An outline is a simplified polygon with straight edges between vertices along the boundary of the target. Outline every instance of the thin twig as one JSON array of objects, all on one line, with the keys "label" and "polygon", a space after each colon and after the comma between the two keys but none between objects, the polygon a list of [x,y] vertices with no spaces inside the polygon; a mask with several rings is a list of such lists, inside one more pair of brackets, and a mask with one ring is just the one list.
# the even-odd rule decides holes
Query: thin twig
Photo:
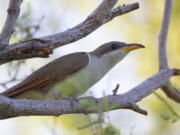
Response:
[{"label": "thin twig", "polygon": [[0,34],[0,46],[1,48],[4,47],[9,44],[9,42],[12,32],[13,34],[14,28],[15,27],[19,14],[20,10],[20,6],[22,2],[22,0],[9,0],[9,6],[7,12],[8,12],[6,20],[2,30]]},{"label": "thin twig", "polygon": [[131,12],[133,10],[135,10],[139,8],[139,5],[136,1],[135,3],[127,4],[125,6],[125,4],[121,6],[119,6],[113,9],[112,10],[109,14],[107,18],[106,17],[105,22],[107,22],[113,19],[114,17],[119,16],[123,14],[125,14]]},{"label": "thin twig", "polygon": [[178,90],[173,86],[172,85],[170,82],[166,84],[161,88],[163,90],[166,95],[166,96],[170,98],[178,103],[180,103],[180,91]]},{"label": "thin twig", "polygon": [[159,61],[160,65],[159,68],[160,70],[164,69],[168,69],[167,59],[166,48],[166,44],[168,31],[170,20],[172,9],[172,0],[165,0],[164,12],[163,19],[161,27],[161,29],[159,37]]},{"label": "thin twig", "polygon": [[175,71],[174,75],[180,75],[180,69],[174,69]]},{"label": "thin twig", "polygon": [[118,90],[120,85],[118,83],[113,91],[112,89],[112,91],[114,96],[117,95]]}]

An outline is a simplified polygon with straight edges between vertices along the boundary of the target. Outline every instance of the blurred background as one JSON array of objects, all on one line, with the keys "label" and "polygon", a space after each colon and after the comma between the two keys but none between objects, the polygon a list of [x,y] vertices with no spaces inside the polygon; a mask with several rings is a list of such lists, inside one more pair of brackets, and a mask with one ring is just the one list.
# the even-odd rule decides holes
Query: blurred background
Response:
[{"label": "blurred background", "polygon": [[[150,76],[158,71],[158,56],[157,52],[158,44],[158,36],[160,28],[164,5],[164,0],[157,0],[152,2],[151,0],[139,0],[140,9],[134,11],[122,16],[116,18],[110,22],[104,25],[97,30],[86,37],[76,42],[57,49],[54,52],[49,58],[36,58],[12,62],[4,65],[0,66],[0,90],[1,92],[14,85],[23,79],[32,72],[56,58],[73,52],[84,51],[90,51],[96,48],[102,44],[109,41],[122,41],[130,43],[135,42],[140,43],[146,46],[146,48],[135,51],[130,54],[121,62],[117,65],[101,80],[86,93],[86,95],[92,95],[96,97],[101,97],[105,95],[112,94],[112,91],[119,82],[120,88],[118,93],[124,93],[137,85]],[[119,110],[85,116],[86,115],[65,115],[58,117],[39,117],[35,116],[31,117],[22,117],[5,120],[0,120],[0,134],[7,135],[35,135],[43,134],[44,135],[129,135],[180,135],[180,128],[179,115],[180,105],[167,98],[162,91],[158,89],[157,93],[150,95],[142,100],[139,104],[141,107],[148,111],[148,116],[144,116],[135,112],[128,110]],[[24,0],[21,9],[21,13],[15,31],[11,40],[11,43],[52,34],[63,31],[74,26],[84,20],[97,6],[102,1],[96,0],[35,0]],[[173,5],[173,12],[169,31],[168,42],[168,60],[170,67],[180,68],[180,48],[179,44],[180,40],[179,36],[180,34],[180,1],[176,0]],[[9,0],[0,0],[0,30],[2,27],[6,17],[6,12]],[[172,78],[172,82],[175,87],[180,88],[179,82],[180,78],[178,77]],[[135,2],[134,0],[120,0],[117,5]]]}]

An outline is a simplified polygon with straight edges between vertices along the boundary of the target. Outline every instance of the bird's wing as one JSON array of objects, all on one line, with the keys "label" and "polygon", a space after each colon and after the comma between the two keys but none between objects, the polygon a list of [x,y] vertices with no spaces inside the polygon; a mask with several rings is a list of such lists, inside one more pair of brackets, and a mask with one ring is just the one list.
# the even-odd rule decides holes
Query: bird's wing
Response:
[{"label": "bird's wing", "polygon": [[25,80],[14,86],[8,90],[0,94],[9,97],[13,97],[27,91],[28,90],[30,90],[45,86],[49,85],[52,83],[57,82],[78,71],[86,66],[89,62],[89,58],[87,53],[73,53],[59,58],[42,67],[28,76]]}]

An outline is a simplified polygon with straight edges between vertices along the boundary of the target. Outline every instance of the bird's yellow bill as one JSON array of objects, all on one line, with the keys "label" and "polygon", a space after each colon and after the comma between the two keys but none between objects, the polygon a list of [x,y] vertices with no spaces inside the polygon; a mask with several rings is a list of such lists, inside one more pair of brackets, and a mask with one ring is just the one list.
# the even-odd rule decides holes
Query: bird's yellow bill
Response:
[{"label": "bird's yellow bill", "polygon": [[122,50],[129,51],[135,50],[136,49],[145,48],[143,45],[139,44],[128,44],[127,46],[122,48]]}]

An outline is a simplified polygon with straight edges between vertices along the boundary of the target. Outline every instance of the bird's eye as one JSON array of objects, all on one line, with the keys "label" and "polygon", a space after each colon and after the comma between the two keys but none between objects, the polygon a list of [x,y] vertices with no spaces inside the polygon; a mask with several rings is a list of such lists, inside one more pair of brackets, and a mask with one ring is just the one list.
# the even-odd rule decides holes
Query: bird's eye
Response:
[{"label": "bird's eye", "polygon": [[116,50],[117,48],[115,44],[112,44],[111,48],[113,49],[111,50]]}]

